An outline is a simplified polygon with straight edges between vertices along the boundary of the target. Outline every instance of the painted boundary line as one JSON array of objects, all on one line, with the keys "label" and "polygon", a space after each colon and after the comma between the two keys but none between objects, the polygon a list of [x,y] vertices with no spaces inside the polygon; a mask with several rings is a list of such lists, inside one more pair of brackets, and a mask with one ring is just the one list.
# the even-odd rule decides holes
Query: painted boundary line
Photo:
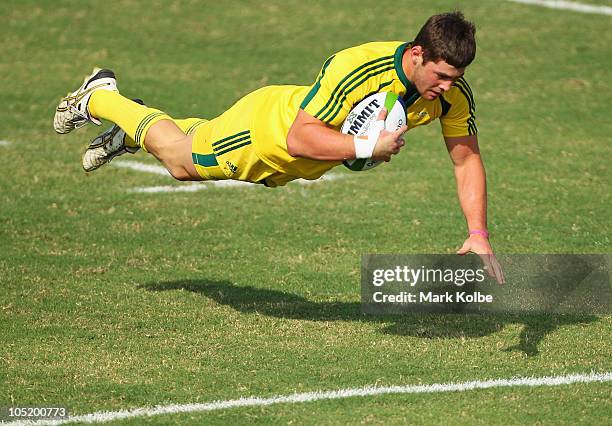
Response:
[{"label": "painted boundary line", "polygon": [[0,140],[0,146],[7,146],[11,144],[11,142],[4,140]]},{"label": "painted boundary line", "polygon": [[141,172],[149,173],[167,176],[171,176],[165,167],[157,165],[151,165],[142,163],[135,161],[129,161],[125,160],[123,161],[116,161],[109,163],[114,166],[133,170]]},{"label": "painted boundary line", "polygon": [[[224,180],[220,181],[207,181],[188,184],[184,184],[179,186],[166,185],[146,187],[137,187],[129,189],[128,192],[133,193],[162,193],[185,192],[195,192],[207,189],[211,187],[226,187],[261,188],[262,186],[243,181]],[[325,175],[316,180],[308,180],[300,179],[290,182],[289,185],[298,184],[302,186],[306,186],[323,182],[327,182],[344,178],[344,175]]]},{"label": "painted boundary line", "polygon": [[128,192],[133,193],[161,193],[184,192],[195,192],[207,189],[212,186],[217,187],[247,187],[251,186],[255,187],[256,186],[248,182],[232,181],[226,181],[200,182],[196,183],[182,184],[177,186],[165,185],[146,187],[137,187],[129,189]]},{"label": "painted boundary line", "polygon": [[567,10],[579,12],[606,15],[612,15],[612,7],[574,2],[561,0],[509,0],[511,2],[545,7],[549,8]]},{"label": "painted boundary line", "polygon": [[10,423],[6,425],[56,425],[75,422],[94,423],[100,423],[135,417],[196,412],[205,412],[244,407],[258,407],[278,404],[311,402],[316,401],[391,394],[410,394],[460,392],[472,390],[520,386],[530,387],[568,385],[575,383],[612,382],[612,372],[594,373],[587,374],[577,374],[562,376],[551,376],[535,378],[528,378],[524,377],[516,378],[442,384],[396,386],[384,387],[368,386],[360,388],[347,389],[332,391],[321,391],[302,393],[296,393],[284,396],[277,396],[266,398],[252,397],[206,403],[160,406],[110,412],[97,412],[90,414],[72,417],[64,420],[48,420]]},{"label": "painted boundary line", "polygon": [[[194,192],[207,189],[209,187],[249,187],[253,188],[261,186],[247,182],[228,180],[223,180],[219,181],[208,181],[188,184],[184,184],[179,186],[166,185],[147,187],[138,187],[127,190],[131,193],[155,193],[178,192]],[[124,161],[114,161],[111,164],[117,167],[148,173],[166,176],[171,176],[166,168],[162,166],[142,163],[135,161]],[[336,174],[325,175],[316,180],[310,180],[298,179],[295,182],[301,185],[307,185],[341,179],[347,176]]]}]

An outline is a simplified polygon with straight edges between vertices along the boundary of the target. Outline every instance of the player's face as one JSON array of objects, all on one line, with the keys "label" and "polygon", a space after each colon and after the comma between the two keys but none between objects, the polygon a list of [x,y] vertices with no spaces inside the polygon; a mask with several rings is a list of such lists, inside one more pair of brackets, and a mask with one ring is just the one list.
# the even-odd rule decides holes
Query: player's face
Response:
[{"label": "player's face", "polygon": [[442,60],[437,62],[431,61],[425,63],[419,62],[415,65],[412,77],[412,82],[422,97],[428,100],[432,100],[436,98],[441,94],[449,90],[454,82],[464,74],[465,68],[456,68]]}]

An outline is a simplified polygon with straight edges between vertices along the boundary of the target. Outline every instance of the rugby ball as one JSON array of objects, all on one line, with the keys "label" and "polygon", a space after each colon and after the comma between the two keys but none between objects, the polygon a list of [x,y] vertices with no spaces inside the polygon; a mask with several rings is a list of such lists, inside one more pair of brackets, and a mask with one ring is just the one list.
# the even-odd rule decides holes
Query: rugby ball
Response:
[{"label": "rugby ball", "polygon": [[[385,129],[389,131],[395,131],[407,122],[405,105],[402,100],[397,94],[389,92],[381,92],[366,97],[353,108],[342,125],[341,132],[345,134],[355,135],[359,136],[367,134],[370,127],[376,120],[380,111],[384,106],[387,110],[387,116],[385,120]],[[364,171],[375,167],[384,161],[376,161],[369,158],[367,159],[360,159],[344,160],[343,165],[354,171]]]}]

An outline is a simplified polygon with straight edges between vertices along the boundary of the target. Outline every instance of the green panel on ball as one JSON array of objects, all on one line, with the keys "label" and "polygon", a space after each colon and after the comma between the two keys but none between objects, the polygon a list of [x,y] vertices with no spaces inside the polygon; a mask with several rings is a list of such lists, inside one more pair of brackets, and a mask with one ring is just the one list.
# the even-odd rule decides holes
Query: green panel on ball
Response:
[{"label": "green panel on ball", "polygon": [[367,160],[368,159],[357,159],[355,160],[347,161],[343,161],[343,165],[347,167],[349,169],[353,171],[361,171],[364,167]]},{"label": "green panel on ball", "polygon": [[387,110],[387,111],[391,111],[391,110],[394,106],[398,98],[397,94],[391,92],[387,92],[386,95],[385,99],[384,106]]}]

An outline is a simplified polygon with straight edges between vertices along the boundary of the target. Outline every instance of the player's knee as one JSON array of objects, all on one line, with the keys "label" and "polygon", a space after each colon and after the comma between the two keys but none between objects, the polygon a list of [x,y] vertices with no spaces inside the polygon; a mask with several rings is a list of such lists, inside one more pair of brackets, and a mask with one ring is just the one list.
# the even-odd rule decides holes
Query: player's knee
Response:
[{"label": "player's knee", "polygon": [[192,180],[192,178],[187,171],[183,167],[179,166],[178,167],[174,166],[176,167],[168,167],[169,172],[173,178],[179,181],[188,181]]}]

